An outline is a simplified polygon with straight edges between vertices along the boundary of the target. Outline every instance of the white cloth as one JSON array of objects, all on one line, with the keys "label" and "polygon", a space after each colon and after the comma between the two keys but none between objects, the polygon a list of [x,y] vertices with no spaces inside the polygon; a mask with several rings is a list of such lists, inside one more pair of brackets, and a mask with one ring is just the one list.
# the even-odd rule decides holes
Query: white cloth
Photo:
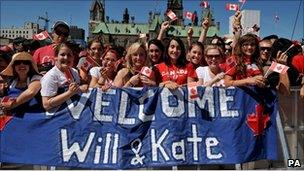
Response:
[{"label": "white cloth", "polygon": [[[67,80],[63,72],[62,72],[58,69],[56,65],[44,75],[41,80],[41,94],[42,96],[51,97],[56,95],[59,87],[64,87],[64,86],[67,82]],[[78,73],[76,69],[72,68],[71,72],[73,76],[74,81],[79,84],[80,83],[80,79]]]},{"label": "white cloth", "polygon": [[[27,86],[30,86],[28,85],[34,81],[38,80],[38,81],[43,77],[39,75],[35,75],[30,78],[28,76],[27,81]],[[18,80],[19,79],[14,79],[11,83],[9,87],[9,88],[13,88],[16,87]]]},{"label": "white cloth", "polygon": [[91,76],[97,78],[98,80],[101,76],[101,75],[100,71],[101,67],[92,67],[89,72]]},{"label": "white cloth", "polygon": [[[199,67],[196,69],[196,73],[198,77],[198,79],[203,79],[204,84],[206,84],[206,83],[211,81],[214,77],[212,77],[212,74],[208,66],[203,66],[205,67]],[[213,84],[212,86],[224,86],[224,81],[223,79]]]}]

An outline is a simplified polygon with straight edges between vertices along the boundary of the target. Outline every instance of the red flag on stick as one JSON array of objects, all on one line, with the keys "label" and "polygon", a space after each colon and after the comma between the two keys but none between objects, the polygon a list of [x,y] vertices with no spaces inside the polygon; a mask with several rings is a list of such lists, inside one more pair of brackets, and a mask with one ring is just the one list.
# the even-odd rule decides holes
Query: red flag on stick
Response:
[{"label": "red flag on stick", "polygon": [[72,69],[68,68],[66,70],[65,68],[64,74],[68,82],[69,83],[75,82],[74,81],[73,76],[71,72],[71,70]]},{"label": "red flag on stick", "polygon": [[203,8],[207,8],[209,4],[208,3],[207,1],[202,1],[200,4],[201,7]]},{"label": "red flag on stick", "polygon": [[285,74],[289,68],[288,66],[281,64],[278,63],[273,61],[269,69],[271,71],[273,71],[279,73]]},{"label": "red flag on stick", "polygon": [[194,13],[190,12],[186,11],[188,12],[184,12],[186,13],[184,14],[186,18],[192,21],[194,21],[194,20],[196,16]]},{"label": "red flag on stick", "polygon": [[177,19],[177,17],[175,13],[171,10],[170,9],[167,13],[167,16],[173,21]]},{"label": "red flag on stick", "polygon": [[228,3],[227,5],[226,3],[226,10],[231,10],[235,11],[239,10],[239,6],[236,4],[232,4]]},{"label": "red flag on stick", "polygon": [[44,31],[38,34],[34,34],[32,38],[35,40],[44,40],[50,37],[47,31]]}]

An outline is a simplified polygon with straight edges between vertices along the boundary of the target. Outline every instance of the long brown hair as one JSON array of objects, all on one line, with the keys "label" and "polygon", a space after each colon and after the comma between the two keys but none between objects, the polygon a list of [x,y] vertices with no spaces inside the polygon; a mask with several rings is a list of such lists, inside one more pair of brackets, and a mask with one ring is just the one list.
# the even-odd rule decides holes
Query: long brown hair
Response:
[{"label": "long brown hair", "polygon": [[260,54],[259,45],[258,39],[257,39],[256,35],[252,34],[247,34],[240,37],[235,46],[234,52],[233,56],[234,55],[236,59],[236,71],[241,74],[244,75],[246,75],[246,64],[244,63],[244,59],[245,55],[242,50],[242,46],[246,43],[253,43],[256,47],[255,52],[251,55],[250,59],[252,63],[256,63],[259,67],[258,60]]}]

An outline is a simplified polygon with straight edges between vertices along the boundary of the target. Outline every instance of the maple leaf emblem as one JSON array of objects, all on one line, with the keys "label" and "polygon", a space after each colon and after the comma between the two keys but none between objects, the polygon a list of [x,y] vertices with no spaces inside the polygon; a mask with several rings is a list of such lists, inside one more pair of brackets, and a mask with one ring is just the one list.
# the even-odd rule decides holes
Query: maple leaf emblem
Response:
[{"label": "maple leaf emblem", "polygon": [[265,131],[263,130],[267,127],[267,123],[270,121],[270,117],[269,114],[263,114],[264,110],[264,106],[262,104],[258,104],[257,106],[256,104],[256,113],[249,114],[247,117],[247,121],[246,122],[250,129],[253,131],[255,137],[256,136],[260,135]]}]

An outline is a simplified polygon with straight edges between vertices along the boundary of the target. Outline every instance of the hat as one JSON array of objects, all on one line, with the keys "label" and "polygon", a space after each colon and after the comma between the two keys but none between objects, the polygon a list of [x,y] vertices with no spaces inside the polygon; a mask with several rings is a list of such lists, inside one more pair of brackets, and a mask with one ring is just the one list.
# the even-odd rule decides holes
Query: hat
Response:
[{"label": "hat", "polygon": [[68,32],[70,32],[70,30],[69,26],[66,22],[62,21],[57,21],[53,26],[53,30],[55,31],[59,26],[63,26],[63,27],[67,28]]},{"label": "hat", "polygon": [[15,54],[14,54],[11,61],[7,67],[1,72],[1,75],[10,76],[14,76],[13,70],[13,66],[14,62],[20,60],[24,60],[31,61],[31,63],[32,67],[37,74],[39,73],[38,70],[36,62],[34,62],[32,58],[34,58],[29,53],[25,52],[20,52]]}]

